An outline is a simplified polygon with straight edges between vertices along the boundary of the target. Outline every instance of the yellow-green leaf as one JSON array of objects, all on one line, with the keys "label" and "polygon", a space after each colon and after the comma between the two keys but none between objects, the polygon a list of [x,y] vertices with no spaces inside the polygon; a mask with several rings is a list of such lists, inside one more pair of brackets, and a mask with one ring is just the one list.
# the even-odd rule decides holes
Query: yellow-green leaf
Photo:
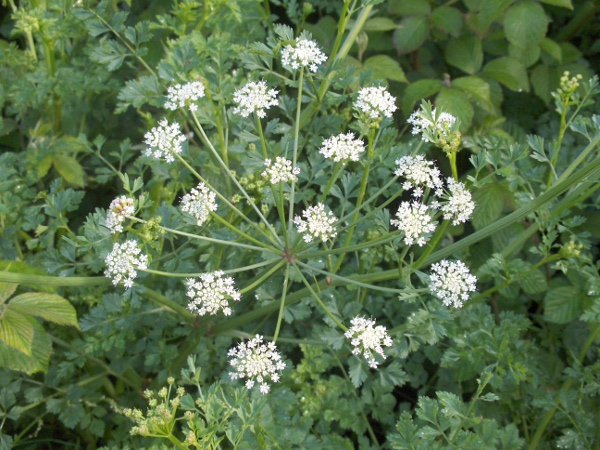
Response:
[{"label": "yellow-green leaf", "polygon": [[32,345],[32,351],[30,356],[6,344],[0,340],[0,367],[5,367],[10,369],[24,372],[30,375],[39,371],[47,372],[49,363],[49,359],[52,352],[52,347],[50,338],[41,325],[36,319],[30,317],[26,319],[33,326],[34,334]]},{"label": "yellow-green leaf", "polygon": [[386,78],[390,80],[407,83],[408,81],[405,76],[404,72],[397,61],[386,55],[378,55],[367,59],[364,63],[364,67],[371,69],[376,78]]},{"label": "yellow-green leaf", "polygon": [[26,316],[14,311],[10,308],[6,306],[0,317],[0,340],[30,357],[31,355],[34,332],[33,326]]},{"label": "yellow-green leaf", "polygon": [[75,158],[64,154],[58,154],[53,156],[53,164],[55,168],[63,178],[63,179],[69,183],[83,188],[85,181],[85,174],[83,168]]},{"label": "yellow-green leaf", "polygon": [[442,111],[447,112],[456,117],[460,120],[460,127],[463,131],[469,128],[473,119],[474,111],[473,107],[468,99],[461,90],[452,88],[442,88],[435,100],[435,105]]},{"label": "yellow-green leaf", "polygon": [[27,314],[38,317],[57,324],[74,326],[79,328],[75,309],[68,301],[59,295],[35,292],[22,294],[14,298],[10,301],[9,308],[22,314]]},{"label": "yellow-green leaf", "polygon": [[10,283],[0,282],[0,304],[4,303],[6,299],[8,299],[14,292],[18,286],[18,284],[12,283]]}]

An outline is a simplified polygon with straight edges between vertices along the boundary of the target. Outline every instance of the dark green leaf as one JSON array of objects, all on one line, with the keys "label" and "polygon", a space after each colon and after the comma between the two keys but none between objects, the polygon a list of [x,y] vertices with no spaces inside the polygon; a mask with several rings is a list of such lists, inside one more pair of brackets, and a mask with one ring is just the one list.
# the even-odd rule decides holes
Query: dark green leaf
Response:
[{"label": "dark green leaf", "polygon": [[456,8],[448,6],[442,6],[433,10],[430,20],[433,25],[440,30],[455,37],[458,37],[462,28],[463,22],[463,17],[461,12]]},{"label": "dark green leaf", "polygon": [[519,282],[522,288],[526,293],[530,294],[534,294],[546,291],[548,288],[546,278],[544,274],[541,269],[539,269],[529,273],[525,276],[521,278]]},{"label": "dark green leaf", "polygon": [[529,85],[525,66],[521,62],[509,57],[501,57],[489,62],[484,68],[484,74],[496,80],[512,90],[519,91],[523,90],[527,92],[529,91]]},{"label": "dark green leaf", "polygon": [[429,22],[427,18],[423,17],[407,17],[401,21],[394,33],[393,38],[394,45],[397,51],[400,55],[415,51],[425,40],[429,34]]},{"label": "dark green leaf", "polygon": [[532,1],[524,1],[510,7],[507,11],[504,18],[504,29],[506,37],[511,44],[526,49],[537,45],[545,38],[548,26],[548,21],[543,8],[540,4]]},{"label": "dark green leaf", "polygon": [[575,319],[581,311],[583,303],[582,297],[576,288],[569,286],[560,286],[562,287],[553,288],[546,293],[544,304],[544,317],[547,321],[562,324],[567,323]]},{"label": "dark green leaf", "polygon": [[491,101],[490,92],[490,87],[488,83],[482,79],[474,76],[466,77],[457,78],[452,81],[452,87],[462,90],[478,102],[478,104],[488,111],[494,111],[494,106]]},{"label": "dark green leaf", "polygon": [[483,51],[481,42],[476,36],[464,36],[452,39],[449,41],[445,51],[445,57],[448,64],[456,67],[469,74],[473,74],[479,71],[483,62]]},{"label": "dark green leaf", "polygon": [[419,100],[427,98],[439,92],[443,86],[442,82],[440,80],[432,79],[423,79],[410,84],[406,89],[402,101],[402,110],[405,116],[410,116],[414,106]]},{"label": "dark green leaf", "polygon": [[82,166],[80,164],[75,158],[64,154],[55,154],[52,159],[54,167],[58,172],[68,183],[81,187],[85,186],[85,173]]},{"label": "dark green leaf", "polygon": [[371,69],[375,77],[379,79],[384,79],[386,78],[390,80],[407,83],[408,81],[405,76],[404,72],[397,61],[386,55],[377,55],[367,59],[364,63],[365,68]]},{"label": "dark green leaf", "polygon": [[429,14],[431,10],[431,4],[426,0],[389,0],[388,6],[388,10],[390,14],[396,15],[407,16],[424,16]]},{"label": "dark green leaf", "polygon": [[508,52],[510,57],[515,59],[521,62],[526,68],[530,67],[538,61],[540,57],[541,51],[539,44],[534,46],[525,48],[516,46],[511,43],[508,48]]},{"label": "dark green leaf", "polygon": [[473,215],[473,224],[476,229],[480,229],[492,223],[500,217],[504,203],[505,191],[501,183],[491,183],[483,186],[473,192],[473,199],[476,205]]},{"label": "dark green leaf", "polygon": [[544,38],[539,44],[542,50],[547,53],[555,59],[558,63],[562,63],[562,50],[561,46],[550,38]]},{"label": "dark green leaf", "polygon": [[557,6],[573,10],[572,0],[540,0],[541,2],[555,6]]},{"label": "dark green leaf", "polygon": [[478,15],[477,15],[480,28],[484,31],[491,25],[493,21],[500,17],[504,12],[515,0],[481,0],[481,9]]},{"label": "dark green leaf", "polygon": [[474,113],[473,107],[468,99],[461,90],[452,88],[443,88],[435,100],[435,105],[443,111],[451,114],[459,119],[461,128],[463,131],[470,127]]}]

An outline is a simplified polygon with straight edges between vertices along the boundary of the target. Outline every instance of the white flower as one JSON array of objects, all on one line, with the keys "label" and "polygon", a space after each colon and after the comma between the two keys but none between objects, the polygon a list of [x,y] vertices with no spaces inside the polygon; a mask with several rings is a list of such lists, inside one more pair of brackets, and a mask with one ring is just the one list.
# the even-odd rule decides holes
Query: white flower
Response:
[{"label": "white flower", "polygon": [[367,87],[360,90],[358,94],[358,99],[354,107],[372,119],[382,118],[382,116],[391,117],[393,113],[397,108],[395,104],[396,98],[392,96],[384,87]]},{"label": "white flower", "polygon": [[216,315],[221,309],[225,316],[231,315],[232,311],[228,302],[228,297],[236,301],[240,301],[241,297],[239,291],[235,289],[233,277],[223,277],[224,272],[220,271],[216,271],[211,273],[201,274],[199,280],[191,279],[187,280],[187,295],[191,300],[187,306],[192,312],[196,312],[201,316],[207,314]]},{"label": "white flower", "polygon": [[300,172],[300,169],[296,167],[292,168],[292,161],[281,157],[277,157],[274,164],[271,159],[266,159],[264,163],[267,168],[261,173],[262,177],[269,178],[272,185],[280,182],[288,182],[297,181],[297,176]]},{"label": "white flower", "polygon": [[422,140],[426,142],[434,141],[437,134],[448,137],[450,135],[449,130],[452,125],[456,122],[456,118],[449,113],[443,112],[436,118],[436,109],[431,110],[431,117],[427,117],[425,113],[421,108],[410,116],[407,122],[413,126],[412,133],[413,135],[422,134]]},{"label": "white flower", "polygon": [[280,373],[285,368],[285,364],[281,358],[274,343],[263,344],[263,336],[257,335],[246,343],[241,343],[236,347],[229,350],[228,355],[231,358],[229,362],[236,371],[229,373],[231,380],[242,379],[247,379],[245,385],[247,389],[251,389],[257,381],[260,385],[259,391],[264,394],[269,393],[270,387],[267,383],[267,378],[274,382],[278,382],[280,378]]},{"label": "white flower", "polygon": [[123,231],[122,223],[125,219],[126,216],[130,216],[135,213],[134,200],[125,196],[121,196],[113,200],[110,205],[106,218],[106,226],[110,229],[112,234]]},{"label": "white flower", "polygon": [[147,132],[144,136],[144,143],[149,146],[145,152],[145,156],[151,156],[157,159],[164,158],[168,164],[174,161],[173,153],[179,154],[182,150],[181,143],[186,140],[185,136],[180,132],[180,125],[176,122],[170,125],[166,119],[159,121],[159,126]]},{"label": "white flower", "polygon": [[468,292],[472,292],[476,291],[476,286],[477,278],[471,274],[465,264],[460,261],[451,262],[443,260],[431,266],[432,273],[430,276],[430,291],[443,301],[444,305],[449,306],[453,305],[458,308],[462,307],[463,303],[469,299]]},{"label": "white flower", "polygon": [[404,243],[410,246],[416,241],[419,246],[425,245],[426,240],[423,235],[434,231],[436,227],[435,223],[432,223],[432,217],[428,212],[429,206],[415,202],[402,202],[396,214],[397,220],[391,220],[391,224],[397,227],[404,232]]},{"label": "white flower", "polygon": [[308,67],[312,72],[316,72],[319,65],[327,60],[327,56],[320,50],[315,41],[305,39],[297,37],[295,46],[289,45],[283,48],[281,55],[282,66],[296,70],[302,67]]},{"label": "white flower", "polygon": [[129,240],[122,244],[115,243],[112,250],[107,256],[105,260],[107,268],[104,275],[113,279],[112,282],[115,286],[121,282],[127,288],[133,287],[133,281],[137,275],[136,269],[143,270],[147,269],[148,255],[140,255],[142,249],[139,249],[135,240]]},{"label": "white flower", "polygon": [[356,317],[351,320],[352,325],[345,334],[346,339],[351,339],[351,345],[354,347],[352,351],[353,355],[358,355],[362,353],[371,368],[377,368],[378,364],[372,352],[378,353],[383,359],[387,359],[382,346],[390,347],[394,343],[387,333],[387,329],[383,326],[378,326],[374,327],[376,321],[360,317]]},{"label": "white flower", "polygon": [[188,213],[194,217],[198,226],[201,226],[208,218],[211,211],[217,211],[217,205],[215,201],[216,194],[209,189],[204,183],[200,182],[196,188],[192,188],[189,194],[184,195],[182,199],[181,206],[182,211]]},{"label": "white flower", "polygon": [[167,101],[165,104],[166,109],[175,110],[179,108],[183,108],[187,105],[191,111],[196,111],[198,107],[194,102],[205,96],[205,89],[202,83],[197,81],[195,82],[190,82],[183,85],[177,84],[168,88]]},{"label": "white flower", "polygon": [[325,158],[332,158],[336,162],[349,160],[358,161],[360,153],[363,153],[365,149],[363,141],[359,139],[355,139],[354,133],[350,132],[346,134],[340,134],[324,140],[320,152]]},{"label": "white flower", "polygon": [[314,239],[320,238],[324,241],[335,238],[337,234],[333,225],[338,220],[331,211],[327,212],[326,213],[324,204],[320,203],[315,206],[310,207],[301,214],[307,220],[303,220],[299,215],[295,217],[294,222],[300,233],[304,233],[303,238],[308,244]]},{"label": "white flower", "polygon": [[258,82],[249,82],[242,88],[235,91],[233,100],[238,106],[235,107],[233,111],[235,114],[239,114],[246,117],[255,111],[260,118],[266,117],[265,109],[267,109],[271,106],[278,105],[278,101],[276,97],[279,92],[275,89],[268,90],[265,80]]},{"label": "white flower", "polygon": [[405,156],[396,161],[398,168],[393,174],[404,177],[406,180],[402,186],[404,190],[409,190],[414,189],[413,194],[414,197],[419,197],[423,195],[423,188],[428,188],[433,189],[436,195],[442,195],[443,184],[440,171],[432,161],[426,161],[421,154],[415,157]]},{"label": "white flower", "polygon": [[450,194],[448,198],[448,202],[441,205],[441,211],[444,213],[443,218],[447,220],[453,219],[452,224],[455,225],[466,222],[471,216],[475,208],[475,204],[472,200],[471,192],[467,190],[462,182],[457,182],[452,178],[448,178],[447,183]]}]

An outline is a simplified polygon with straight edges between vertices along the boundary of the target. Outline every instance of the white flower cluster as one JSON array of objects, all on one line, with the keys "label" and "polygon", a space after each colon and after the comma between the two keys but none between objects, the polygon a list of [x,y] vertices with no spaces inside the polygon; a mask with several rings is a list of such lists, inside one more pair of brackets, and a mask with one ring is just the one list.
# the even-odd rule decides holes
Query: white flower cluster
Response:
[{"label": "white flower cluster", "polygon": [[391,117],[393,113],[397,108],[395,104],[396,98],[392,96],[385,88],[380,86],[381,87],[371,87],[363,88],[359,91],[357,101],[355,105],[356,109],[365,114],[372,119],[378,119],[384,117]]},{"label": "white flower cluster", "polygon": [[200,182],[196,187],[191,189],[190,193],[185,195],[182,199],[181,206],[182,211],[188,213],[194,217],[198,226],[200,226],[207,221],[211,211],[217,211],[217,203],[215,202],[216,194],[209,189],[204,183]]},{"label": "white flower cluster", "polygon": [[148,259],[148,255],[140,255],[142,249],[139,249],[135,240],[129,240],[122,244],[115,243],[112,250],[106,257],[105,262],[107,268],[105,272],[105,276],[112,278],[112,282],[115,286],[121,282],[127,288],[133,287],[133,281],[137,275],[136,269],[143,270],[147,269]]},{"label": "white flower cluster", "polygon": [[402,202],[396,214],[397,220],[391,220],[391,224],[395,226],[400,230],[404,232],[404,243],[410,246],[416,241],[419,246],[425,245],[426,241],[425,234],[433,232],[436,228],[436,224],[432,222],[432,217],[428,211],[429,207],[424,204],[416,202]]},{"label": "white flower cluster", "polygon": [[267,378],[276,383],[279,381],[280,373],[285,367],[285,363],[282,361],[274,343],[263,344],[263,336],[257,335],[246,343],[241,343],[236,347],[229,350],[228,355],[231,358],[229,362],[236,371],[229,373],[231,380],[242,379],[247,379],[245,385],[247,389],[252,389],[256,382],[260,384],[260,393],[265,394],[269,392],[270,387],[267,383]]},{"label": "white flower cluster", "polygon": [[351,320],[352,325],[345,334],[346,339],[351,339],[351,345],[354,347],[352,353],[357,356],[362,353],[371,368],[377,368],[378,364],[372,352],[378,353],[383,359],[386,359],[382,346],[389,347],[393,345],[393,341],[387,333],[387,329],[383,326],[378,326],[374,327],[376,321],[360,317],[356,317]]},{"label": "white flower cluster", "polygon": [[135,213],[134,200],[125,196],[121,196],[113,200],[110,205],[106,218],[106,226],[110,229],[112,234],[123,231],[122,223],[125,219],[126,216],[130,216]]},{"label": "white flower cluster", "polygon": [[201,274],[199,280],[191,279],[187,280],[187,286],[188,290],[186,295],[191,299],[188,305],[188,309],[193,312],[197,312],[201,316],[206,314],[215,315],[222,309],[224,315],[229,316],[232,312],[228,302],[228,297],[236,301],[240,301],[241,296],[238,290],[234,286],[234,280],[230,277],[223,277],[224,272],[220,271],[216,271],[211,273]]},{"label": "white flower cluster", "polygon": [[452,262],[443,260],[431,266],[432,273],[430,276],[430,291],[443,301],[444,305],[449,306],[453,305],[457,308],[462,307],[463,303],[469,299],[469,292],[476,292],[476,286],[477,278],[471,274],[465,264],[460,261]]},{"label": "white flower cluster", "polygon": [[294,222],[297,227],[299,232],[303,234],[303,239],[308,243],[312,242],[312,240],[320,238],[324,241],[335,238],[337,233],[333,224],[337,222],[337,219],[331,211],[327,212],[326,213],[324,204],[320,203],[316,206],[312,206],[302,212],[302,216],[307,220],[303,220],[299,215],[295,217]]},{"label": "white flower cluster", "polygon": [[318,65],[326,61],[327,57],[319,48],[316,42],[298,37],[295,46],[288,45],[282,49],[281,56],[282,66],[296,70],[302,67],[308,67],[312,72],[316,72],[318,69]]},{"label": "white flower cluster", "polygon": [[258,82],[249,82],[242,88],[235,91],[233,99],[237,105],[232,112],[246,117],[255,111],[260,118],[264,118],[266,114],[265,110],[279,103],[277,97],[278,91],[275,89],[268,89],[266,82],[263,80]]},{"label": "white flower cluster", "polygon": [[406,181],[403,183],[402,188],[406,190],[414,189],[412,194],[415,198],[423,196],[424,188],[432,189],[437,196],[442,195],[443,191],[443,183],[440,170],[435,166],[433,162],[427,160],[420,154],[415,157],[405,156],[396,161],[398,168],[393,174],[404,177]]},{"label": "white flower cluster", "polygon": [[197,81],[184,84],[185,85],[178,84],[168,87],[167,96],[168,101],[164,104],[166,109],[175,110],[179,108],[183,108],[187,105],[191,111],[195,112],[199,108],[194,102],[205,96],[205,89],[202,83]]},{"label": "white flower cluster", "polygon": [[281,182],[288,182],[297,181],[297,176],[300,172],[299,167],[292,167],[292,161],[281,157],[276,157],[274,164],[271,159],[266,159],[264,163],[267,168],[261,173],[262,177],[270,179],[271,184],[275,184]]},{"label": "white flower cluster", "polygon": [[185,136],[180,132],[180,125],[176,122],[170,125],[166,119],[159,121],[159,126],[147,132],[144,136],[144,143],[149,146],[145,152],[145,156],[151,156],[157,159],[164,158],[167,163],[172,163],[174,159],[173,153],[179,154],[182,150],[181,143],[186,140]]},{"label": "white flower cluster", "polygon": [[354,161],[358,161],[361,153],[365,151],[363,140],[355,139],[354,133],[350,132],[346,134],[340,134],[324,140],[320,152],[326,158],[332,158],[335,162],[351,160]]},{"label": "white flower cluster", "polygon": [[443,213],[443,217],[446,221],[452,219],[452,225],[457,225],[461,223],[465,223],[471,216],[475,208],[475,204],[472,200],[471,192],[467,190],[462,182],[458,182],[451,178],[447,178],[447,184],[450,194],[447,203],[442,204],[441,209]]},{"label": "white flower cluster", "polygon": [[414,135],[421,134],[423,141],[428,142],[438,133],[444,136],[449,134],[448,133],[449,128],[456,122],[456,118],[449,113],[443,112],[435,120],[436,114],[436,109],[433,109],[431,118],[426,117],[423,111],[421,109],[414,112],[409,118],[407,122],[413,126],[412,133]]}]

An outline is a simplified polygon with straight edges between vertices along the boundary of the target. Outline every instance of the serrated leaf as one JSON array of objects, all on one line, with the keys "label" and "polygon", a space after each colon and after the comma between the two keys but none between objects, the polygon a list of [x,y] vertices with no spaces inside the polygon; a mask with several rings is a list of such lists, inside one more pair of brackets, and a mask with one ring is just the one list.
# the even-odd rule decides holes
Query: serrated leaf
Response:
[{"label": "serrated leaf", "polygon": [[25,315],[19,313],[6,306],[0,317],[0,340],[9,346],[23,353],[28,356],[32,356],[32,346],[34,335],[34,329],[32,324]]},{"label": "serrated leaf", "polygon": [[119,113],[125,111],[130,105],[135,108],[139,108],[145,104],[162,97],[161,93],[161,87],[157,78],[153,75],[148,76],[142,76],[136,80],[130,80],[125,83],[125,87],[121,89],[117,97],[119,102],[116,112]]},{"label": "serrated leaf", "polygon": [[494,106],[491,101],[490,86],[486,81],[478,77],[471,76],[469,77],[465,77],[457,78],[452,81],[452,88],[458,88],[474,98],[482,106],[488,111],[494,111]]},{"label": "serrated leaf", "polygon": [[367,59],[364,63],[365,68],[371,69],[375,77],[381,79],[387,79],[399,82],[407,83],[408,81],[402,69],[399,64],[399,62],[386,55],[377,55]]},{"label": "serrated leaf", "polygon": [[440,80],[434,79],[423,79],[410,84],[405,90],[402,102],[402,109],[405,116],[409,116],[411,113],[415,104],[420,100],[431,96],[439,92],[442,88],[443,84]]},{"label": "serrated leaf", "polygon": [[541,49],[547,53],[559,63],[563,62],[562,61],[562,50],[561,46],[550,38],[544,38],[539,44]]},{"label": "serrated leaf", "polygon": [[8,299],[15,291],[19,284],[11,283],[0,282],[0,305],[4,303],[6,299]]},{"label": "serrated leaf", "polygon": [[493,21],[500,17],[504,12],[515,0],[482,0],[479,14],[477,15],[479,26],[483,32],[485,30],[491,25]]},{"label": "serrated leaf", "polygon": [[84,187],[85,181],[85,173],[83,168],[75,158],[64,154],[55,154],[52,158],[54,167],[63,178],[63,179],[69,183],[80,187]]},{"label": "serrated leaf", "polygon": [[474,74],[480,70],[483,62],[483,52],[481,40],[474,36],[463,36],[458,38],[450,39],[446,47],[445,54],[445,58],[448,64],[458,68],[468,74]]},{"label": "serrated leaf", "polygon": [[504,203],[505,192],[503,186],[499,183],[491,183],[483,186],[473,192],[473,200],[476,205],[473,215],[472,221],[475,229],[480,229],[492,223],[500,217]]},{"label": "serrated leaf", "polygon": [[535,94],[539,97],[548,105],[551,100],[551,74],[549,68],[543,64],[538,65],[531,71],[530,76],[531,85]]},{"label": "serrated leaf", "polygon": [[394,46],[400,55],[415,51],[425,41],[429,34],[429,20],[425,17],[407,17],[402,20],[395,31],[393,37]]},{"label": "serrated leaf", "polygon": [[429,14],[431,10],[431,4],[426,0],[389,0],[388,6],[388,10],[390,14],[396,15],[409,16],[424,16]]},{"label": "serrated leaf", "polygon": [[109,27],[104,24],[101,20],[95,18],[86,22],[86,27],[91,37],[97,37],[103,34],[108,33],[111,31]]},{"label": "serrated leaf", "polygon": [[519,283],[521,287],[526,293],[530,294],[534,294],[546,291],[548,287],[545,274],[539,269],[529,273],[525,276],[520,279]]},{"label": "serrated leaf", "polygon": [[436,394],[438,398],[440,403],[444,408],[443,413],[451,417],[459,417],[463,416],[463,402],[456,394],[448,392],[442,391],[438,391]]},{"label": "serrated leaf", "polygon": [[539,60],[541,54],[541,50],[538,44],[531,47],[522,48],[510,43],[508,49],[508,53],[510,57],[519,61],[527,68],[531,67],[534,64]]},{"label": "serrated leaf", "polygon": [[460,120],[460,129],[464,131],[470,127],[474,113],[473,107],[468,99],[461,90],[452,88],[442,88],[435,100],[435,104],[440,110],[451,114]]},{"label": "serrated leaf", "polygon": [[59,295],[35,292],[22,294],[13,298],[9,304],[9,308],[22,314],[29,314],[57,324],[74,326],[79,329],[75,308],[65,299]]},{"label": "serrated leaf", "polygon": [[436,425],[438,424],[438,416],[439,410],[438,401],[434,400],[427,397],[421,396],[418,401],[418,407],[416,413],[420,419],[433,424]]},{"label": "serrated leaf", "polygon": [[90,56],[91,59],[107,66],[107,70],[113,71],[119,68],[122,64],[127,54],[126,48],[120,45],[115,40],[107,39],[102,41],[101,45],[95,47]]},{"label": "serrated leaf", "polygon": [[546,35],[548,26],[548,19],[542,6],[538,3],[530,1],[525,1],[511,6],[506,12],[504,19],[504,30],[507,40],[514,45],[523,48],[530,48],[537,45],[543,40]]},{"label": "serrated leaf", "polygon": [[388,436],[389,443],[394,450],[401,450],[415,448],[415,446],[419,444],[420,440],[417,436],[418,430],[417,426],[413,422],[411,415],[408,411],[403,411],[399,418],[396,427],[398,434],[393,434]]},{"label": "serrated leaf", "polygon": [[368,377],[368,373],[364,370],[362,361],[358,357],[350,358],[349,365],[349,370],[348,374],[354,387],[359,388],[362,384]]},{"label": "serrated leaf", "polygon": [[39,162],[37,166],[37,174],[40,179],[46,175],[51,167],[53,162],[53,157],[50,155],[46,155],[43,160]]},{"label": "serrated leaf", "polygon": [[545,297],[544,304],[544,316],[545,320],[555,323],[564,324],[572,321],[578,316],[582,309],[583,301],[581,294],[573,286],[563,286],[550,289]]},{"label": "serrated leaf", "polygon": [[376,17],[366,21],[363,30],[366,31],[389,31],[395,29],[397,26],[395,22],[391,19],[384,17]]},{"label": "serrated leaf", "polygon": [[463,15],[458,9],[448,6],[442,6],[433,10],[430,16],[431,23],[438,29],[452,36],[457,37],[459,36],[463,25]]},{"label": "serrated leaf", "polygon": [[486,64],[483,71],[486,75],[496,80],[507,87],[512,90],[519,91],[523,90],[529,93],[529,85],[526,68],[521,62],[509,57],[500,57]]},{"label": "serrated leaf", "polygon": [[487,393],[479,398],[481,400],[488,402],[498,401],[500,399],[496,394],[489,392],[491,393]]}]

